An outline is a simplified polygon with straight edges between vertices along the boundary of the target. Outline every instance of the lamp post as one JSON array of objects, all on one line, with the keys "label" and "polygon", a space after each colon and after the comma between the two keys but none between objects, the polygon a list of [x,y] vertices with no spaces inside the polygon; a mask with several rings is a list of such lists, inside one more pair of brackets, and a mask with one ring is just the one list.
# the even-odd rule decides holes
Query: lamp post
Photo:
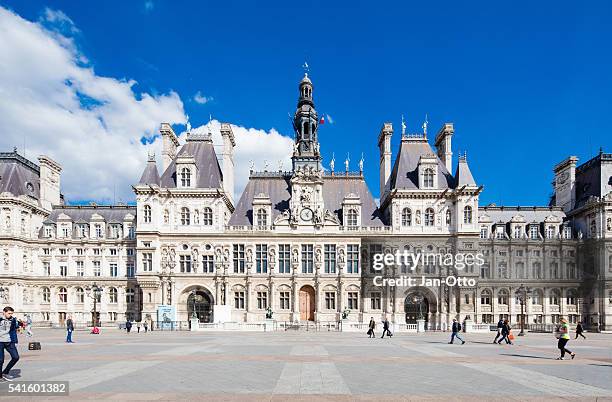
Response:
[{"label": "lamp post", "polygon": [[95,283],[93,283],[91,287],[87,287],[86,289],[88,292],[88,296],[92,298],[93,300],[93,310],[92,323],[92,327],[96,327],[98,322],[97,311],[97,302],[98,300],[101,296],[103,289],[100,287]]},{"label": "lamp post", "polygon": [[419,295],[415,295],[413,298],[413,302],[416,304],[418,304],[419,312],[419,319],[422,320],[423,318],[422,312],[422,308],[423,296]]},{"label": "lamp post", "polygon": [[525,322],[525,317],[524,313],[526,300],[531,295],[531,289],[523,284],[521,284],[519,288],[515,291],[515,296],[519,299],[521,307],[521,311],[520,330],[518,336],[525,336],[524,328]]}]

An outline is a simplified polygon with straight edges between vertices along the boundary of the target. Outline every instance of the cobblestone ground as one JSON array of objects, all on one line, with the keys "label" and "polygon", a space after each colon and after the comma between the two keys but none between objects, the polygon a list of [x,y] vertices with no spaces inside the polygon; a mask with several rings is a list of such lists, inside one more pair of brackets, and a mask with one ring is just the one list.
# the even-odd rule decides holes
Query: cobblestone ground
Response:
[{"label": "cobblestone ground", "polygon": [[[416,334],[398,334],[390,339],[370,339],[362,333],[301,332],[250,333],[246,332],[202,333],[179,332],[127,333],[117,330],[104,330],[99,336],[77,331],[74,336],[75,344],[64,344],[64,331],[38,328],[34,338],[42,343],[42,351],[27,351],[27,338],[21,337],[20,346],[21,360],[12,372],[21,381],[64,380],[70,383],[70,399],[151,400],[279,400],[438,400],[524,400],[529,399],[612,400],[612,334],[587,334],[587,340],[572,340],[567,346],[578,355],[575,360],[557,361],[556,339],[550,334],[531,334],[517,339],[516,345],[492,345],[493,334],[466,334],[466,345],[448,343],[448,333]],[[29,397],[38,401],[46,397]]]}]

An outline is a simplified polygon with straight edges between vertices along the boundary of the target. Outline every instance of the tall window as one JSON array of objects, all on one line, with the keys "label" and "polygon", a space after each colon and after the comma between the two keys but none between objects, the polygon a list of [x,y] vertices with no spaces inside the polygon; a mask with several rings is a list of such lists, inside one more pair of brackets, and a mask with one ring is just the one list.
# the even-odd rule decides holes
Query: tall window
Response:
[{"label": "tall window", "polygon": [[287,274],[291,272],[290,251],[290,244],[280,244],[278,247],[278,272]]},{"label": "tall window", "polygon": [[313,273],[313,245],[302,245],[302,273]]},{"label": "tall window", "polygon": [[112,287],[109,290],[108,294],[109,296],[109,303],[113,303],[114,304],[118,302],[118,292],[116,288]]},{"label": "tall window", "polygon": [[546,232],[546,237],[549,239],[553,239],[555,236],[555,227],[553,226],[548,226]]},{"label": "tall window", "polygon": [[402,226],[406,227],[412,225],[412,213],[410,208],[404,208],[402,211]]},{"label": "tall window", "polygon": [[471,224],[472,222],[472,207],[468,205],[464,207],[464,223],[467,224]]},{"label": "tall window", "polygon": [[487,239],[488,237],[488,228],[485,226],[481,226],[480,233],[480,238],[483,239]]},{"label": "tall window", "polygon": [[234,294],[234,308],[237,309],[244,309],[245,307],[245,292],[243,291],[235,291]]},{"label": "tall window", "polygon": [[181,180],[181,186],[184,187],[190,187],[191,185],[191,172],[189,168],[183,167],[180,174]]},{"label": "tall window", "polygon": [[508,305],[509,294],[507,290],[505,289],[501,289],[498,293],[498,304],[503,305]]},{"label": "tall window", "polygon": [[539,230],[537,225],[531,225],[529,229],[531,239],[536,240],[539,238]]},{"label": "tall window", "polygon": [[264,208],[260,208],[257,210],[257,214],[256,218],[257,222],[257,226],[262,227],[266,227],[268,223],[268,216],[266,211]]},{"label": "tall window", "polygon": [[332,291],[327,291],[329,292],[325,292],[325,308],[329,310],[335,310],[336,308],[336,292]]},{"label": "tall window", "polygon": [[324,272],[330,274],[336,273],[336,244],[324,244]]},{"label": "tall window", "polygon": [[491,294],[490,290],[486,289],[482,291],[481,296],[481,300],[480,304],[483,305],[490,305],[491,303]]},{"label": "tall window", "polygon": [[357,310],[358,308],[358,292],[348,292],[347,299],[348,303],[347,306],[349,310]]},{"label": "tall window", "polygon": [[560,304],[560,292],[556,289],[552,289],[550,295],[550,304],[556,306]]},{"label": "tall window", "polygon": [[145,205],[143,209],[144,214],[143,221],[144,219],[144,223],[151,223],[151,208],[149,205]]},{"label": "tall window", "polygon": [[285,310],[289,310],[290,308],[290,292],[286,291],[282,291],[279,295],[279,305],[280,309]]},{"label": "tall window", "polygon": [[84,292],[83,288],[79,287],[77,287],[75,292],[76,298],[76,303],[80,304],[84,303]]},{"label": "tall window", "polygon": [[143,271],[147,272],[151,272],[152,270],[152,253],[143,253]]},{"label": "tall window", "polygon": [[234,269],[234,273],[245,273],[245,248],[244,244],[234,244],[233,247],[233,255]]},{"label": "tall window", "polygon": [[202,224],[206,226],[211,226],[213,223],[213,216],[212,209],[208,207],[203,208],[202,219]]},{"label": "tall window", "polygon": [[347,245],[347,261],[346,265],[347,269],[347,273],[359,273],[359,245]]},{"label": "tall window", "polygon": [[102,228],[101,224],[96,224],[94,225],[95,231],[95,237],[97,238],[101,238],[103,237],[102,232]]},{"label": "tall window", "polygon": [[434,185],[434,173],[432,169],[426,169],[424,172],[423,181],[425,189],[426,188],[432,188]]},{"label": "tall window", "polygon": [[183,273],[190,273],[192,270],[192,266],[191,255],[180,255],[179,258],[179,262],[180,272]]},{"label": "tall window", "polygon": [[60,287],[58,293],[58,298],[60,303],[67,303],[68,299],[68,293],[66,288],[64,287]]},{"label": "tall window", "polygon": [[67,276],[67,266],[65,265],[60,265],[60,276],[64,276],[63,277]]},{"label": "tall window", "polygon": [[99,277],[100,275],[101,277],[101,265],[100,261],[93,261],[93,276]]},{"label": "tall window", "polygon": [[531,299],[532,305],[542,305],[543,294],[542,290],[538,289],[536,289],[536,290],[532,292],[532,297]]},{"label": "tall window", "polygon": [[425,226],[434,226],[434,222],[435,214],[433,209],[432,208],[428,208],[425,212]]},{"label": "tall window", "polygon": [[268,263],[267,244],[256,244],[256,273],[268,273]]},{"label": "tall window", "polygon": [[182,207],[181,210],[181,225],[190,225],[190,213],[188,208],[186,207]]},{"label": "tall window", "polygon": [[117,277],[118,275],[118,267],[116,263],[111,263],[109,267],[110,267],[110,276],[113,277]]},{"label": "tall window", "polygon": [[576,305],[576,299],[577,301],[576,292],[574,289],[570,289],[567,291],[566,304],[569,305]]},{"label": "tall window", "polygon": [[257,294],[257,308],[263,310],[263,309],[267,309],[268,305],[268,299],[267,295],[268,295],[266,291],[258,291]]},{"label": "tall window", "polygon": [[563,230],[564,238],[567,239],[571,239],[572,237],[572,228],[568,226],[565,226]]},{"label": "tall window", "polygon": [[203,255],[202,258],[202,267],[203,273],[214,273],[214,256],[212,255]]},{"label": "tall window", "polygon": [[129,278],[133,278],[135,275],[135,267],[133,262],[128,262],[126,265],[126,276]]},{"label": "tall window", "polygon": [[41,290],[41,294],[43,303],[50,303],[51,296],[50,289],[47,287],[43,287]]},{"label": "tall window", "polygon": [[374,310],[380,310],[381,308],[381,292],[372,292],[371,295],[370,300],[371,298],[371,309]]},{"label": "tall window", "polygon": [[348,227],[357,227],[358,222],[357,211],[356,209],[352,208],[348,210],[347,215],[347,221],[346,223]]},{"label": "tall window", "polygon": [[135,302],[135,292],[133,288],[128,288],[126,291],[126,303],[130,304]]}]

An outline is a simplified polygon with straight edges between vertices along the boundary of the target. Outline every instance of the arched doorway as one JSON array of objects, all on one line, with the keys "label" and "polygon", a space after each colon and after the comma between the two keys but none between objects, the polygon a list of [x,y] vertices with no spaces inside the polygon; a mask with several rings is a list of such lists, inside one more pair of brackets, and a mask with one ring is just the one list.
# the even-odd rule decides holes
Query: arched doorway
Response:
[{"label": "arched doorway", "polygon": [[423,319],[428,323],[429,315],[429,300],[424,296],[420,293],[411,293],[406,297],[405,302],[405,316],[407,324],[416,324],[418,319]]},{"label": "arched doorway", "polygon": [[308,285],[305,285],[300,289],[299,294],[299,301],[300,319],[304,321],[314,321],[315,303],[315,291],[313,287]]},{"label": "arched doorway", "polygon": [[191,291],[187,299],[187,304],[188,320],[195,314],[199,322],[205,323],[212,322],[213,316],[212,312],[213,312],[212,308],[213,302],[212,297],[207,291],[201,290],[195,290]]}]

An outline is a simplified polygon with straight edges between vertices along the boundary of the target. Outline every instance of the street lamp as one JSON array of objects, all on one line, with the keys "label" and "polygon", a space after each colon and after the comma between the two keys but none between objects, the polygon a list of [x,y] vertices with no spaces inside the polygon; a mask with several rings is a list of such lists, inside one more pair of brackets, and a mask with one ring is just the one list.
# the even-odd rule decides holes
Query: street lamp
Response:
[{"label": "street lamp", "polygon": [[531,294],[531,289],[523,284],[522,283],[518,289],[515,292],[516,297],[518,298],[521,304],[521,313],[520,328],[520,332],[517,336],[524,336],[525,334],[524,330],[525,320],[524,309],[525,311],[525,304],[528,298]]},{"label": "street lamp", "polygon": [[415,295],[413,298],[413,302],[416,304],[418,304],[419,310],[419,320],[421,320],[423,319],[422,312],[422,308],[423,296],[419,295]]},{"label": "street lamp", "polygon": [[93,306],[92,327],[96,327],[98,322],[97,313],[97,301],[100,299],[103,289],[100,287],[95,283],[93,283],[91,287],[85,287],[88,292],[88,296],[92,298],[94,303]]}]

